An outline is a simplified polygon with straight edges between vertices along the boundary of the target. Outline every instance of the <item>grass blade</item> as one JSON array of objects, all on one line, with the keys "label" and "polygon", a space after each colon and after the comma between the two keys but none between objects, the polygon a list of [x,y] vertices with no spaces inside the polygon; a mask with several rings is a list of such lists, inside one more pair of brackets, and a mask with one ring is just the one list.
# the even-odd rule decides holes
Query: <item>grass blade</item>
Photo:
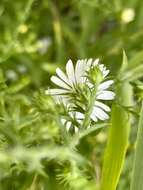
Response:
[{"label": "grass blade", "polygon": [[134,166],[133,170],[133,174],[131,184],[131,190],[143,190],[143,102],[142,105],[140,117],[138,129],[137,142],[135,154]]},{"label": "grass blade", "polygon": [[127,83],[124,83],[119,85],[117,89],[117,93],[119,98],[120,105],[114,104],[112,108],[111,122],[111,126],[109,130],[109,134],[107,146],[104,159],[102,175],[101,186],[101,190],[107,190],[107,189],[111,190],[115,190],[117,186],[122,169],[128,144],[129,131],[130,127],[130,122],[128,113],[126,111],[121,105],[128,106],[131,105],[132,94],[132,90],[131,86]]}]

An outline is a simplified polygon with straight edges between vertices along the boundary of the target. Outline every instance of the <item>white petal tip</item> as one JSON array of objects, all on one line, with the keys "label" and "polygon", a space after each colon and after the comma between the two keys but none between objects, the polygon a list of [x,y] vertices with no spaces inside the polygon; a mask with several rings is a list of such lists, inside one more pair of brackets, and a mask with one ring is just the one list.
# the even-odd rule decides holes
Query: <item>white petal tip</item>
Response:
[{"label": "white petal tip", "polygon": [[60,68],[56,68],[56,73],[57,73],[62,70]]},{"label": "white petal tip", "polygon": [[70,58],[67,62],[67,64],[73,64],[73,63],[71,59]]},{"label": "white petal tip", "polygon": [[98,58],[96,59],[95,59],[94,63],[93,61],[93,66],[95,66],[99,64],[99,58]]},{"label": "white petal tip", "polygon": [[52,76],[50,79],[53,83],[55,76]]},{"label": "white petal tip", "polygon": [[75,133],[78,133],[79,130],[76,126],[75,129]]},{"label": "white petal tip", "polygon": [[49,90],[45,90],[45,95],[49,95]]},{"label": "white petal tip", "polygon": [[111,91],[108,91],[104,90],[106,91],[101,91],[101,92],[97,97],[97,99],[104,100],[113,100],[115,97],[115,93]]}]

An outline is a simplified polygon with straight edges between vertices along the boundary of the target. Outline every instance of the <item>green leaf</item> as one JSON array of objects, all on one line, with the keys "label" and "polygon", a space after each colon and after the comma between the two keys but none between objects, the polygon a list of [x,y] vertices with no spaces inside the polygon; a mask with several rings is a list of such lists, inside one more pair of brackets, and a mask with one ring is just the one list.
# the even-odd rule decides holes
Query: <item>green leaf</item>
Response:
[{"label": "green leaf", "polygon": [[130,69],[123,74],[121,78],[121,80],[125,81],[123,80],[129,81],[133,81],[143,76],[143,65],[140,65],[134,68]]},{"label": "green leaf", "polygon": [[101,186],[101,190],[115,190],[117,186],[122,169],[124,163],[125,155],[127,150],[129,134],[130,124],[129,116],[127,111],[122,107],[125,106],[131,106],[132,98],[132,90],[131,86],[127,83],[120,83],[117,88],[116,93],[118,96],[118,101],[120,105],[116,104],[114,104],[112,108],[111,119],[111,126],[109,130],[108,140],[104,158],[103,169],[102,173]]},{"label": "green leaf", "polygon": [[0,91],[2,91],[6,89],[7,87],[6,83],[5,82],[5,81],[2,70],[0,68]]},{"label": "green leaf", "polygon": [[128,66],[128,61],[125,51],[123,49],[123,59],[120,71],[122,73]]},{"label": "green leaf", "polygon": [[90,134],[98,131],[109,125],[108,123],[103,123],[96,125],[89,128],[80,133],[80,139],[86,137],[84,136],[88,136]]},{"label": "green leaf", "polygon": [[137,141],[135,153],[134,165],[133,170],[133,174],[131,182],[131,190],[142,190],[143,188],[143,102],[142,105],[140,116],[138,130]]},{"label": "green leaf", "polygon": [[129,65],[128,62],[126,55],[124,50],[123,53],[123,61],[120,72],[121,73],[120,78],[120,79],[124,81],[124,80],[133,81],[143,76],[143,65],[141,64],[143,60],[143,50],[139,52],[134,55],[133,58],[132,57],[129,61]]},{"label": "green leaf", "polygon": [[28,77],[24,77],[22,78],[18,81],[18,82],[14,84],[9,87],[8,91],[11,95],[11,93],[16,93],[23,89],[24,88],[28,85],[30,84],[30,78]]},{"label": "green leaf", "polygon": [[96,133],[105,127],[108,127],[106,126],[110,124],[107,123],[100,123],[102,124],[95,125],[89,128],[85,129],[79,133],[75,134],[74,138],[73,136],[71,142],[70,143],[70,147],[74,147],[79,144],[80,140],[85,137],[91,134],[96,132]]},{"label": "green leaf", "polygon": [[130,59],[129,64],[129,68],[135,67],[139,65],[139,63],[140,65],[142,60],[143,62],[143,50],[142,50],[138,52],[133,56],[134,57]]}]

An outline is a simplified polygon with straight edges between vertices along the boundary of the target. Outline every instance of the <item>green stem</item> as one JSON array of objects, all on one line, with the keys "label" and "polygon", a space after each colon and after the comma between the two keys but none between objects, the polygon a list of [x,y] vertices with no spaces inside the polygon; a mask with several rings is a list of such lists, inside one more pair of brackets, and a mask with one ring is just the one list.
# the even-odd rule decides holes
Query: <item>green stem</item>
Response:
[{"label": "green stem", "polygon": [[60,20],[60,17],[57,5],[53,1],[49,1],[50,5],[53,18],[53,26],[55,37],[56,42],[57,54],[57,62],[61,63],[60,62],[62,61],[63,57],[63,49],[62,34],[62,28]]},{"label": "green stem", "polygon": [[142,101],[142,106],[141,110],[139,123],[138,130],[137,141],[135,155],[134,165],[133,170],[133,174],[131,182],[131,190],[143,190],[143,103]]},{"label": "green stem", "polygon": [[85,118],[83,122],[83,129],[86,129],[90,124],[90,120],[91,122],[90,116],[93,110],[94,104],[96,97],[96,87],[94,87],[94,89],[92,93],[91,94],[91,99],[88,101],[90,101],[89,104],[86,115],[85,114]]},{"label": "green stem", "polygon": [[31,185],[27,190],[36,190],[37,188],[37,180],[38,176],[39,175],[35,174]]}]

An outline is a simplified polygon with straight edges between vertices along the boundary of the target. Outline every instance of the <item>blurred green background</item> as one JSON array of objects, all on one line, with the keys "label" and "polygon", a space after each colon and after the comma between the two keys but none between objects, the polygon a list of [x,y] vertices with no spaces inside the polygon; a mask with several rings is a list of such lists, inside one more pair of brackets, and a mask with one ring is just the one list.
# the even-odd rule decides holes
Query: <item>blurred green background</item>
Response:
[{"label": "blurred green background", "polygon": [[116,73],[117,70],[121,61],[122,48],[125,49],[129,57],[134,55],[138,51],[142,50],[142,40],[143,36],[142,21],[143,8],[141,0],[130,0],[126,1],[120,0],[101,0],[103,1],[95,0],[73,0],[69,1],[63,0],[59,1],[53,0],[29,0],[24,1],[16,0],[14,2],[9,0],[1,0],[0,5],[0,60],[1,66],[5,71],[6,76],[10,82],[18,79],[23,75],[27,75],[30,79],[30,84],[33,88],[37,88],[48,85],[49,74],[52,74],[57,66],[63,67],[69,57],[70,59],[76,60],[80,58],[94,58],[98,57]]},{"label": "blurred green background", "polygon": [[[44,89],[51,85],[50,80],[50,76],[55,73],[56,66],[64,69],[65,64],[69,58],[75,61],[82,58],[95,58],[99,57],[104,64],[111,69],[112,75],[116,75],[122,59],[122,49],[126,51],[128,58],[132,57],[137,53],[142,53],[143,45],[143,0],[130,0],[126,1],[122,0],[41,0],[13,0],[0,0],[0,68],[2,69],[7,85],[13,86],[12,92],[16,93],[18,91],[22,96],[29,97],[35,92]],[[106,142],[107,134],[106,130],[100,133],[96,138],[90,137],[86,139],[81,148],[81,153],[82,151],[88,156],[88,151],[96,152],[97,158],[91,158],[100,165],[102,158],[103,149]],[[124,169],[119,185],[118,190],[127,190],[129,186],[130,176],[130,172],[132,165],[132,144],[130,144]],[[131,143],[134,142],[136,134],[136,129],[133,129],[131,136]],[[86,144],[86,152],[84,148]]]}]

